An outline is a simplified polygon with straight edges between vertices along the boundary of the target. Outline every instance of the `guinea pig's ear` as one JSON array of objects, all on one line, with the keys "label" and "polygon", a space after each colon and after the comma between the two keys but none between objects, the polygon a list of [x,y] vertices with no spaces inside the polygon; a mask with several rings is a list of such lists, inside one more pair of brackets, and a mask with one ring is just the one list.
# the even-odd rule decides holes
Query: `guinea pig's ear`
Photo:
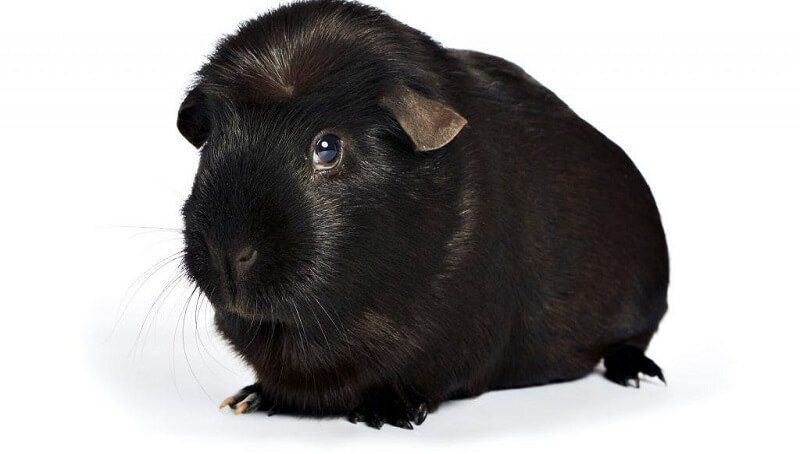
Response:
[{"label": "guinea pig's ear", "polygon": [[179,108],[177,122],[177,127],[181,134],[193,145],[198,149],[205,143],[208,138],[210,130],[210,123],[205,109],[202,92],[196,87],[189,92]]},{"label": "guinea pig's ear", "polygon": [[399,86],[382,99],[382,105],[387,108],[412,140],[417,151],[429,151],[438,149],[450,143],[467,123],[466,119],[446,104],[426,97],[416,91],[405,86]]}]

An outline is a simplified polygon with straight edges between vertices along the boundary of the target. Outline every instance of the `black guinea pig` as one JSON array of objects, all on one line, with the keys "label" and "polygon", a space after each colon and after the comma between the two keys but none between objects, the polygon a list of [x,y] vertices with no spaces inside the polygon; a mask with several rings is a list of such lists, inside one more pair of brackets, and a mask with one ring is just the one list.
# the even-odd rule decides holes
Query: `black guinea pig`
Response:
[{"label": "black guinea pig", "polygon": [[200,152],[200,165],[184,208],[185,268],[215,309],[215,326],[255,371],[258,381],[222,402],[239,413],[256,410],[307,415],[341,415],[377,428],[385,423],[410,429],[445,400],[479,395],[489,390],[537,385],[584,377],[603,359],[607,377],[618,384],[638,383],[640,372],[664,380],[660,368],[643,354],[667,308],[668,258],[664,233],[650,188],[625,153],[520,68],[500,58],[472,51],[445,49],[425,35],[366,5],[339,1],[309,1],[288,5],[243,24],[236,34],[224,38],[201,69],[178,114],[178,129]]}]

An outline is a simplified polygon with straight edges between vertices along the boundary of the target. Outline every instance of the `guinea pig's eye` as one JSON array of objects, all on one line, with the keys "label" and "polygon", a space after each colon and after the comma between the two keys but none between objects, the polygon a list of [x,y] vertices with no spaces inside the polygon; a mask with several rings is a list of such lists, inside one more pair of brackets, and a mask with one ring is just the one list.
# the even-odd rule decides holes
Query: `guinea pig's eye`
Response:
[{"label": "guinea pig's eye", "polygon": [[328,133],[321,136],[314,145],[313,152],[313,165],[316,170],[327,170],[336,166],[339,162],[341,157],[342,147],[341,139],[336,135]]}]

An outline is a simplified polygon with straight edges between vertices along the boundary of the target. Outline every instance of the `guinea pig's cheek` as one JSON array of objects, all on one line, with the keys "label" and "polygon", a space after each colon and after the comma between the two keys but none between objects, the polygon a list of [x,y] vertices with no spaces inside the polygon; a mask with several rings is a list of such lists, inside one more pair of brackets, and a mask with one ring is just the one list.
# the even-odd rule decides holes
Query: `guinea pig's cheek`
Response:
[{"label": "guinea pig's cheek", "polygon": [[312,248],[308,252],[315,257],[315,262],[326,259],[341,241],[344,232],[348,230],[342,211],[342,204],[333,197],[327,199],[323,196],[320,202],[320,208],[316,210],[310,231],[306,233],[307,243],[307,247]]},{"label": "guinea pig's cheek", "polygon": [[207,257],[207,252],[204,244],[201,238],[187,227],[184,233],[184,238],[185,250],[183,256],[184,265],[190,277],[199,285],[202,291],[207,281],[205,266],[208,262]]}]

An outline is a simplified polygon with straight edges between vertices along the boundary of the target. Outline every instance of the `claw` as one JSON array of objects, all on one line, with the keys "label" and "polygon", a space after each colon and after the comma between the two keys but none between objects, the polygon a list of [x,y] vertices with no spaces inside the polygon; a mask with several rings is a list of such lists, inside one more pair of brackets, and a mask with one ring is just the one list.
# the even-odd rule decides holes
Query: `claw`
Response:
[{"label": "claw", "polygon": [[234,413],[238,415],[245,413],[249,413],[258,409],[261,403],[261,396],[252,386],[244,388],[234,395],[227,398],[220,404],[219,408],[222,409],[229,407],[234,410]]},{"label": "claw", "polygon": [[220,411],[226,407],[231,406],[236,402],[236,396],[230,396],[224,400],[220,403],[219,407]]},{"label": "claw", "polygon": [[415,413],[413,416],[412,421],[417,425],[421,425],[425,420],[427,416],[428,412],[428,408],[426,403],[421,403],[417,408]]},{"label": "claw", "polygon": [[241,402],[241,403],[237,405],[234,411],[235,414],[239,415],[244,413],[247,412],[247,411],[249,407],[249,403],[247,402]]},{"label": "claw", "polygon": [[[258,409],[261,403],[261,396],[257,393],[249,393],[244,399],[237,407],[235,414],[249,413]],[[240,409],[243,405],[244,407]]]},{"label": "claw", "polygon": [[367,420],[366,421],[367,426],[371,427],[375,429],[380,430],[383,426],[385,422],[381,419],[374,417]]},{"label": "claw", "polygon": [[409,430],[413,430],[413,427],[410,421],[406,420],[397,420],[393,425],[397,427],[398,427]]}]

